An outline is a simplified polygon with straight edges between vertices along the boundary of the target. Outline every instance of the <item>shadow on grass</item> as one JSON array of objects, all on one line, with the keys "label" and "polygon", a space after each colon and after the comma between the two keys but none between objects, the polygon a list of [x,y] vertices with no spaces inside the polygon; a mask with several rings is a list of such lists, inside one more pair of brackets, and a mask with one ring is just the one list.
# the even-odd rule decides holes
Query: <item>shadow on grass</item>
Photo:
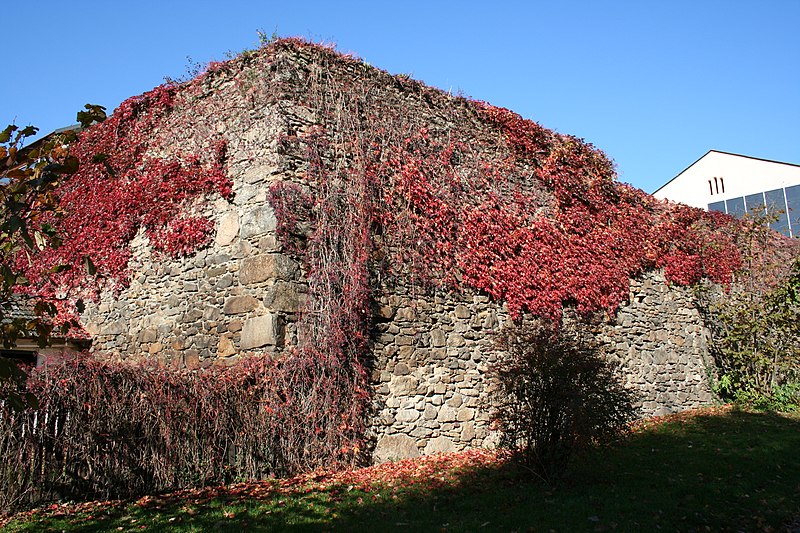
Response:
[{"label": "shadow on grass", "polygon": [[427,531],[670,531],[743,531],[782,530],[800,514],[800,417],[734,411],[724,415],[701,416],[668,422],[639,432],[617,446],[586,451],[578,457],[560,485],[551,489],[527,478],[512,464],[463,470],[451,481],[438,480],[366,492],[338,484],[323,490],[280,495],[272,494],[256,500],[243,494],[199,502],[159,500],[145,506],[132,505],[108,510],[106,516],[53,518],[16,526],[10,530],[133,531]]}]

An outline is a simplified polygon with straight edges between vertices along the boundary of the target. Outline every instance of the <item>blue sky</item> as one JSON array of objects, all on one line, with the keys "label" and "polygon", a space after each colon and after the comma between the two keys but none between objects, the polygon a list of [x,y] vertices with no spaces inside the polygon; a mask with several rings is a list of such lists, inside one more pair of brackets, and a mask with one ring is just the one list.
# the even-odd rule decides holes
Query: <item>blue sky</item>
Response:
[{"label": "blue sky", "polygon": [[712,148],[800,164],[800,0],[730,1],[465,1],[221,1],[144,0],[136,1],[11,2],[3,8],[5,52],[0,77],[0,126],[35,124],[44,132],[75,122],[75,114],[87,101],[114,109],[123,99],[185,74],[190,61],[203,64],[258,45],[257,30],[329,43],[391,73],[405,73],[430,85],[509,108],[554,130],[580,136],[605,151],[617,164],[621,180],[651,192]]}]

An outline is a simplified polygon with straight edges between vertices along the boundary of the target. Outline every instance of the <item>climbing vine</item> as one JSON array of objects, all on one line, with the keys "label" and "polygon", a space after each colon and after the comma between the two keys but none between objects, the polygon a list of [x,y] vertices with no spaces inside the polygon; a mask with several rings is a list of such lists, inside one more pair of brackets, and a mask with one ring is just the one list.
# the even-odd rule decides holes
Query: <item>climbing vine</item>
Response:
[{"label": "climbing vine", "polygon": [[[506,303],[513,319],[528,313],[557,320],[567,305],[586,315],[600,311],[613,314],[628,295],[629,278],[651,268],[663,268],[669,283],[691,284],[704,277],[728,285],[742,262],[733,236],[737,222],[730,217],[659,202],[640,191],[617,182],[612,163],[603,153],[579,139],[555,133],[506,109],[450,96],[414,81],[390,75],[326,48],[294,39],[275,41],[242,60],[259,65],[251,79],[233,79],[248,105],[271,106],[287,124],[276,145],[286,172],[268,191],[278,221],[277,228],[283,250],[301,260],[309,291],[297,325],[297,342],[258,370],[271,388],[264,408],[281,420],[269,423],[271,441],[294,464],[281,467],[286,471],[317,466],[323,462],[354,464],[364,451],[370,402],[366,368],[374,296],[393,284],[408,292],[475,290]],[[129,244],[139,234],[147,238],[155,252],[175,257],[188,255],[209,243],[214,224],[200,214],[208,194],[232,199],[232,185],[226,173],[228,144],[213,133],[204,134],[203,150],[186,154],[171,148],[168,138],[183,127],[194,135],[194,125],[169,123],[174,107],[198,102],[215,77],[236,76],[234,64],[220,63],[186,86],[165,85],[123,103],[110,118],[85,130],[69,148],[79,167],[55,189],[61,210],[44,222],[54,227],[64,244],[16,258],[31,282],[30,290],[58,299],[126,286],[132,252]],[[302,118],[288,116],[300,107]]]},{"label": "climbing vine", "polygon": [[48,247],[31,257],[26,254],[18,256],[17,262],[31,282],[31,291],[63,302],[69,293],[74,299],[95,294],[102,288],[118,288],[126,285],[131,254],[130,241],[141,231],[148,237],[154,250],[175,257],[188,254],[209,243],[214,223],[191,210],[204,195],[215,192],[228,199],[232,198],[232,185],[225,172],[226,144],[222,139],[216,140],[207,154],[175,154],[160,158],[152,152],[151,141],[159,125],[170,112],[175,102],[176,85],[162,85],[142,95],[128,99],[106,120],[86,128],[69,147],[70,156],[76,159],[78,169],[55,188],[59,209],[44,222],[53,227],[62,244],[56,247]]}]

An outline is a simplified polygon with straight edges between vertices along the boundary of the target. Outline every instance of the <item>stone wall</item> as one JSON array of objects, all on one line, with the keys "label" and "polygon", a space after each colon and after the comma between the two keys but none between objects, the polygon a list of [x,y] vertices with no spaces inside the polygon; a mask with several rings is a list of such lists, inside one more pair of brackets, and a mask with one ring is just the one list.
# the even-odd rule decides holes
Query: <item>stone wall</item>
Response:
[{"label": "stone wall", "polygon": [[[228,365],[257,352],[278,355],[297,341],[296,321],[307,291],[303,267],[285,251],[276,234],[277,221],[267,199],[270,184],[278,180],[299,181],[308,163],[279,149],[282,137],[301,135],[314,121],[314,113],[291,99],[291,93],[276,94],[273,88],[297,74],[277,68],[257,68],[245,62],[237,75],[211,77],[200,92],[180,96],[159,145],[161,151],[196,152],[221,135],[228,141],[228,168],[236,196],[232,203],[217,198],[205,214],[216,222],[216,235],[210,246],[187,258],[173,259],[155,256],[143,236],[132,242],[131,285],[116,295],[104,294],[99,302],[89,305],[82,318],[97,350],[123,358],[154,358],[175,368],[197,369],[216,364]],[[398,289],[377,298],[373,335],[374,420],[372,425],[376,460],[493,445],[487,397],[493,386],[486,372],[496,357],[491,336],[509,319],[506,310],[483,295],[447,296],[420,296]],[[627,383],[642,392],[641,409],[644,416],[676,411],[711,401],[706,379],[707,335],[688,289],[668,287],[659,273],[652,273],[632,282],[630,300],[613,322],[599,326],[596,333],[610,357],[624,365]],[[444,107],[462,105],[441,93],[435,103],[389,82],[378,101],[408,110],[409,116],[422,116],[444,128],[452,116]],[[359,77],[358,65],[346,64],[338,75]],[[475,120],[468,108],[461,109],[467,120]],[[174,127],[190,120],[192,129]]]},{"label": "stone wall", "polygon": [[[373,426],[376,440],[375,459],[380,461],[473,447],[492,446],[497,436],[490,431],[491,406],[488,397],[494,386],[488,371],[499,355],[493,347],[492,336],[510,319],[504,309],[483,296],[467,298],[413,298],[391,295],[381,301],[381,321],[376,325],[374,382],[376,415]],[[620,367],[626,384],[638,392],[638,407],[643,417],[662,415],[712,402],[707,376],[707,331],[693,303],[691,289],[667,285],[661,272],[651,272],[631,282],[630,300],[611,321],[592,328],[605,354]]]},{"label": "stone wall", "polygon": [[465,298],[415,298],[392,295],[382,298],[380,320],[376,325],[374,352],[376,363],[372,378],[374,384],[376,413],[373,425],[376,441],[375,457],[378,461],[492,445],[492,436],[489,431],[490,408],[487,399],[492,387],[486,373],[497,357],[491,337],[508,318],[508,314],[484,296]]},{"label": "stone wall", "polygon": [[709,384],[709,373],[714,371],[708,348],[710,334],[693,302],[692,290],[687,287],[668,286],[660,272],[650,272],[638,279],[632,280],[628,304],[621,308],[613,322],[605,325],[599,333],[599,338],[609,356],[623,366],[627,385],[641,392],[641,411],[644,416],[657,416],[709,404],[713,399]]}]

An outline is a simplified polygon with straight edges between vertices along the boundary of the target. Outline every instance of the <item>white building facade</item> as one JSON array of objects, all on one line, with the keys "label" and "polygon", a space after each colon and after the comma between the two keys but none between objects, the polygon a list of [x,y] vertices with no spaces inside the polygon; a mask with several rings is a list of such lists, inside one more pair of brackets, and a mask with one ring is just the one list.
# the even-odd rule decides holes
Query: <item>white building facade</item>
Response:
[{"label": "white building facade", "polygon": [[762,159],[736,154],[711,150],[652,194],[657,198],[670,200],[709,210],[718,211],[741,217],[753,210],[765,210],[777,219],[769,225],[775,230],[789,236],[800,237],[800,165]]}]

